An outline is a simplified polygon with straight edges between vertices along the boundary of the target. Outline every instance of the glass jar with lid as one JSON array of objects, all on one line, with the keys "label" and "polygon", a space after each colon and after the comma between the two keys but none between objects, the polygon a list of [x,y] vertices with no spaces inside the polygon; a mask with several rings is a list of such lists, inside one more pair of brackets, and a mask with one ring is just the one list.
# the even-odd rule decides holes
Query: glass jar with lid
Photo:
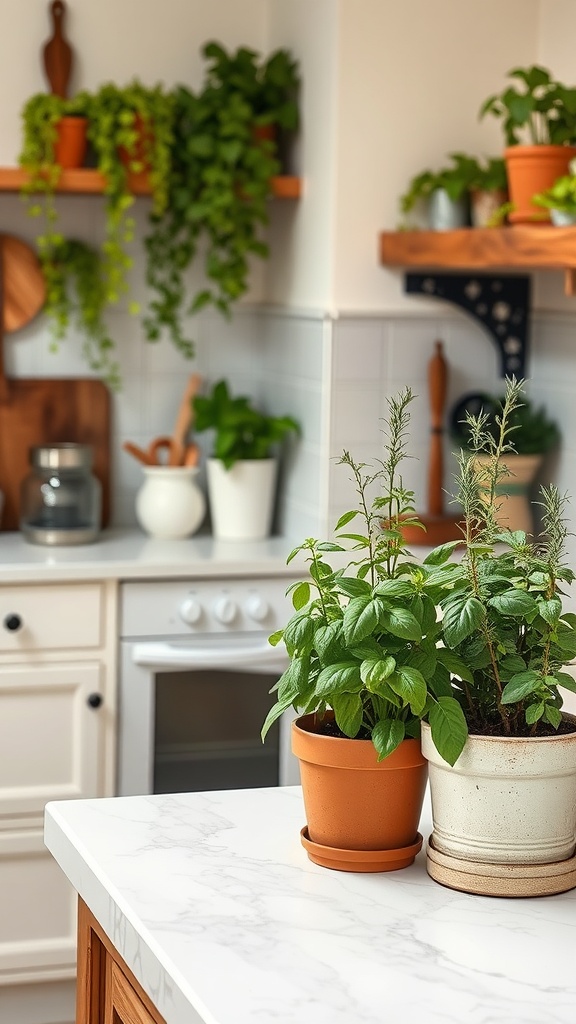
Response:
[{"label": "glass jar with lid", "polygon": [[26,540],[32,543],[51,545],[69,545],[90,543],[98,538],[101,522],[101,483],[92,473],[93,451],[89,445],[70,443],[60,443],[30,448],[31,470],[22,483],[20,501],[20,528]]}]

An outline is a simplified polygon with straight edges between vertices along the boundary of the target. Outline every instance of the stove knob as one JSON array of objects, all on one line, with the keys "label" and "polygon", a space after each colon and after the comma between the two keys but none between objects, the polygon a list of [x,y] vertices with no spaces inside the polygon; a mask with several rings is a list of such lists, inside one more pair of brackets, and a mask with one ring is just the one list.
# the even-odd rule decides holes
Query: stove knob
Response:
[{"label": "stove knob", "polygon": [[270,608],[268,602],[260,595],[254,592],[248,599],[245,606],[246,613],[253,621],[260,623],[265,620],[269,612]]},{"label": "stove knob", "polygon": [[188,596],[182,603],[179,610],[180,616],[183,621],[190,625],[196,624],[200,619],[202,615],[202,607],[198,600],[192,596]]},{"label": "stove knob", "polygon": [[230,625],[234,620],[237,613],[237,607],[234,601],[229,597],[225,595],[217,599],[214,605],[214,615],[217,621],[224,625]]}]

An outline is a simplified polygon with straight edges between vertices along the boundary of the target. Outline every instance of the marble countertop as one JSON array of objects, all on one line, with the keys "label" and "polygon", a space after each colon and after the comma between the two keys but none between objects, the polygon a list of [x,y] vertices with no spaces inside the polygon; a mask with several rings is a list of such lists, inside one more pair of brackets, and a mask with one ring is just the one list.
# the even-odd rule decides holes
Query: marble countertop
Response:
[{"label": "marble countertop", "polygon": [[[46,806],[45,842],[168,1024],[397,1024],[573,1024],[576,1018],[576,891],[559,896],[524,900],[491,899],[454,892],[428,879],[423,852],[410,868],[395,873],[366,875],[335,872],[311,864],[300,844],[299,831],[305,820],[300,787],[59,802]],[[426,837],[430,831],[430,809],[426,804],[420,828]]]},{"label": "marble countertop", "polygon": [[[67,581],[94,579],[121,580],[229,576],[245,577],[249,575],[276,576],[294,576],[296,561],[287,568],[286,559],[296,542],[280,537],[248,542],[218,541],[207,535],[197,535],[187,539],[169,541],[150,538],[138,530],[105,530],[94,544],[74,546],[46,546],[29,544],[19,532],[0,533],[0,576],[3,583]],[[303,559],[296,571],[301,573],[305,564]]]}]

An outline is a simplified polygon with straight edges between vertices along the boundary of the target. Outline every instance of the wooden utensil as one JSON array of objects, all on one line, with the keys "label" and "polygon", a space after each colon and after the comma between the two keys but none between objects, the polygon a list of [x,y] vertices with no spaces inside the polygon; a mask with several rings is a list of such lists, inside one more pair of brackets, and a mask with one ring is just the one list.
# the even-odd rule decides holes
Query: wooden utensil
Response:
[{"label": "wooden utensil", "polygon": [[[184,448],[183,444],[175,440],[174,437],[165,436],[155,438],[150,444],[147,453],[151,465],[160,465],[164,464],[172,467],[182,465],[184,456]],[[161,452],[166,452],[166,461],[161,458]]]},{"label": "wooden utensil", "polygon": [[63,98],[67,97],[73,57],[72,48],[64,37],[63,26],[65,11],[65,5],[63,0],[54,0],[50,7],[53,29],[53,34],[43,48],[44,67],[51,90],[53,94]]},{"label": "wooden utensil", "polygon": [[405,526],[401,528],[404,539],[411,545],[435,546],[453,540],[462,539],[462,532],[460,528],[461,516],[452,516],[444,513],[443,495],[443,458],[444,412],[446,400],[448,374],[441,341],[436,341],[434,354],[428,364],[428,382],[431,419],[428,478],[427,513],[418,513],[418,519],[427,527],[425,532],[417,527]]},{"label": "wooden utensil", "polygon": [[123,443],[123,448],[127,453],[131,455],[144,465],[151,465],[150,457],[147,451],[146,451],[135,444],[127,441]]},{"label": "wooden utensil", "polygon": [[192,374],[189,379],[180,403],[174,428],[172,433],[172,437],[176,445],[184,446],[188,432],[192,423],[193,417],[192,399],[199,392],[202,382],[202,378],[197,374]]},{"label": "wooden utensil", "polygon": [[190,443],[186,448],[184,454],[184,465],[188,467],[194,467],[198,466],[200,453],[199,446],[195,443]]}]

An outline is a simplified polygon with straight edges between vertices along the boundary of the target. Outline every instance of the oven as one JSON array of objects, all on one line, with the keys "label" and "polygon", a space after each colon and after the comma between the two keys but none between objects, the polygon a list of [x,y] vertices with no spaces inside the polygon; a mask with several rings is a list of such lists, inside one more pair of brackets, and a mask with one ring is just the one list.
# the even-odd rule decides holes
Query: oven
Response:
[{"label": "oven", "polygon": [[211,790],[299,784],[298,765],[290,750],[290,725],[294,715],[288,711],[261,742],[260,729],[275,697],[269,692],[289,663],[284,646],[271,647],[267,637],[285,624],[293,609],[285,591],[291,580],[261,577],[250,579],[232,579],[128,582],[120,586],[120,654],[117,794],[122,795]]}]

